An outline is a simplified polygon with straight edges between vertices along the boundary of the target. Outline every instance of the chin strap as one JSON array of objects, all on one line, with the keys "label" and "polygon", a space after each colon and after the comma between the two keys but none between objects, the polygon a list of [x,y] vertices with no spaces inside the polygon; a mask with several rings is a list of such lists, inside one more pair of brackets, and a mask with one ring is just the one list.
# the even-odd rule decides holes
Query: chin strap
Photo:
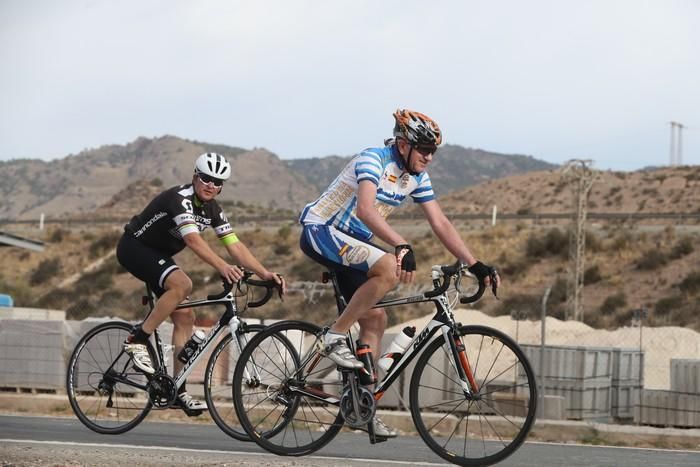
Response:
[{"label": "chin strap", "polygon": [[406,170],[410,175],[415,176],[419,175],[419,173],[411,170],[411,160],[413,155],[414,149],[413,145],[411,143],[410,145],[410,149],[409,154],[406,159]]}]

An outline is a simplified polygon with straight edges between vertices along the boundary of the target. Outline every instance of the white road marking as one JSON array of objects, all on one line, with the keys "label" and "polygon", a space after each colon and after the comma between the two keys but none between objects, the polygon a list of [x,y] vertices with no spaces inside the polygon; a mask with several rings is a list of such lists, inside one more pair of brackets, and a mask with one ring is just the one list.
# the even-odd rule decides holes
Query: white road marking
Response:
[{"label": "white road marking", "polygon": [[544,445],[550,445],[562,447],[566,447],[570,446],[575,447],[602,448],[628,450],[651,451],[678,453],[700,454],[700,451],[696,450],[663,448],[652,448],[629,446],[598,445],[577,443],[561,442],[533,441],[527,441],[523,444]]}]

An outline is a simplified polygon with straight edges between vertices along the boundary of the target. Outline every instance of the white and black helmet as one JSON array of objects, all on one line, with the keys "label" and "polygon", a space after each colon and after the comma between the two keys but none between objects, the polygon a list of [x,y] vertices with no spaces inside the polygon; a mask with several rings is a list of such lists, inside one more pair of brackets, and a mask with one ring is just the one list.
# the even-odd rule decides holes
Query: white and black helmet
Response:
[{"label": "white and black helmet", "polygon": [[211,177],[223,180],[227,180],[230,176],[232,171],[230,165],[223,156],[217,153],[206,153],[199,156],[196,161],[194,170],[195,174],[205,174]]}]

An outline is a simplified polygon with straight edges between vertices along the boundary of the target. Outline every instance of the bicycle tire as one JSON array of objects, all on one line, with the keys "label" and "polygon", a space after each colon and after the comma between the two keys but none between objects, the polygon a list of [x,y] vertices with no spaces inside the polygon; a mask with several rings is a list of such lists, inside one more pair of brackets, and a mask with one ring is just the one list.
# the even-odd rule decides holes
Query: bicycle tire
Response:
[{"label": "bicycle tire", "polygon": [[[232,384],[234,367],[239,353],[235,345],[231,346],[234,337],[231,333],[227,333],[216,346],[212,352],[206,368],[204,389],[205,397],[210,414],[215,423],[228,435],[240,441],[251,441],[250,437],[240,425],[233,402]],[[251,336],[265,329],[264,324],[246,325],[246,332],[240,332],[249,341]],[[246,342],[241,346],[245,348]]]},{"label": "bicycle tire", "polygon": [[[242,427],[254,442],[267,451],[284,456],[301,456],[317,451],[331,441],[341,429],[344,423],[338,402],[343,386],[336,364],[316,353],[315,344],[321,337],[321,328],[311,323],[300,321],[284,321],[275,324],[253,337],[240,356],[233,377],[235,407]],[[294,352],[284,351],[279,345],[282,337],[293,344]],[[313,392],[317,397],[312,397],[299,391]]]},{"label": "bicycle tire", "polygon": [[[132,325],[122,321],[111,321],[100,324],[89,331],[79,340],[69,360],[66,379],[66,390],[71,407],[80,421],[91,430],[103,434],[120,434],[130,430],[139,424],[148,414],[152,407],[146,391],[122,382],[115,382],[114,377],[125,380],[145,387],[148,381],[144,374],[134,369],[129,356],[123,352],[122,345],[127,336],[131,333]],[[153,363],[157,362],[152,344],[148,342],[147,347]],[[98,388],[104,383],[103,390]],[[110,374],[105,373],[111,368]]]},{"label": "bicycle tire", "polygon": [[535,420],[537,401],[537,388],[531,365],[517,343],[500,331],[482,326],[462,326],[458,333],[464,346],[468,362],[479,388],[472,400],[465,396],[450,347],[441,336],[430,343],[417,362],[411,380],[409,395],[412,418],[421,437],[432,450],[441,457],[453,463],[466,466],[489,465],[501,461],[515,452],[525,440]]}]

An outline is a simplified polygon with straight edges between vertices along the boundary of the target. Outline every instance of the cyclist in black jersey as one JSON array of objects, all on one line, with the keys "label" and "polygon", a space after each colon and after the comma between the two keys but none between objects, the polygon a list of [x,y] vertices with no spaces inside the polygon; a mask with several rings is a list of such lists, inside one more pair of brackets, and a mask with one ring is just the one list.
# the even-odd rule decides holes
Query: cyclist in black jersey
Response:
[{"label": "cyclist in black jersey", "polygon": [[[177,186],[167,189],[155,197],[140,214],[135,215],[126,226],[117,248],[117,259],[134,276],[147,283],[158,297],[154,310],[143,323],[137,326],[124,345],[125,351],[130,354],[137,368],[148,375],[155,372],[145,344],[154,330],[169,316],[174,324],[172,340],[176,356],[192,334],[195,316],[192,309],[176,310],[176,306],[187,298],[192,289],[192,282],[171,257],[186,247],[191,248],[202,260],[214,267],[223,278],[230,283],[236,282],[244,276],[237,266],[229,264],[215,252],[198,233],[209,227],[213,228],[217,236],[235,262],[252,271],[264,280],[274,279],[281,286],[282,292],[286,292],[286,285],[281,275],[267,270],[236,236],[223,211],[215,199],[222,189],[224,181],[231,176],[231,167],[224,157],[215,153],[206,153],[197,158],[191,184]],[[206,410],[206,404],[189,396],[184,383],[179,390],[178,401],[180,406],[194,410]],[[173,359],[175,374],[182,366],[178,359]]]}]

